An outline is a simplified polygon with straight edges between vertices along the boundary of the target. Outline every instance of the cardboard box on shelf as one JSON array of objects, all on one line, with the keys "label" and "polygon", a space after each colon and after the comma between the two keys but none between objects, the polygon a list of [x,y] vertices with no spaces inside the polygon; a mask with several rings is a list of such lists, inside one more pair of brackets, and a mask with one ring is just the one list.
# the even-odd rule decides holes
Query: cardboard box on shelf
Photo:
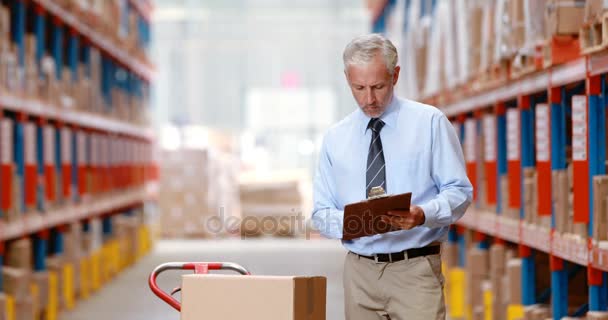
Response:
[{"label": "cardboard box on shelf", "polygon": [[4,266],[1,271],[4,281],[4,292],[9,295],[16,299],[21,299],[26,297],[30,295],[31,272],[28,270]]},{"label": "cardboard box on shelf", "polygon": [[33,259],[32,255],[33,253],[32,240],[28,238],[22,238],[24,239],[15,240],[8,243],[6,247],[6,265],[16,268],[21,268],[27,270],[31,270],[33,266]]},{"label": "cardboard box on shelf", "polygon": [[522,259],[512,259],[507,262],[507,267],[506,271],[507,279],[506,285],[507,300],[509,304],[519,305],[522,304],[521,288],[522,266]]},{"label": "cardboard box on shelf", "polygon": [[510,24],[510,29],[508,41],[508,45],[509,45],[516,51],[523,47],[525,43],[526,37],[525,10],[526,0],[508,0],[508,12]]},{"label": "cardboard box on shelf", "polygon": [[568,178],[567,171],[563,170],[556,170],[552,172],[552,182],[553,204],[555,212],[555,229],[560,232],[568,232],[571,227],[571,220],[569,215],[570,207],[569,200],[570,192],[568,187],[569,183]]},{"label": "cardboard box on shelf", "polygon": [[32,273],[32,281],[38,288],[38,300],[39,304],[42,308],[46,308],[48,304],[49,298],[49,275],[48,271],[40,271]]},{"label": "cardboard box on shelf", "polygon": [[36,298],[32,296],[28,296],[20,299],[15,299],[15,314],[17,320],[36,320],[39,310],[39,305],[36,300]]},{"label": "cardboard box on shelf", "polygon": [[5,293],[0,292],[0,320],[7,320],[6,317],[6,307],[7,297]]},{"label": "cardboard box on shelf", "polygon": [[572,228],[570,232],[571,233],[578,236],[582,239],[586,239],[588,236],[588,224],[586,223],[579,223],[576,222],[572,223]]},{"label": "cardboard box on shelf", "polygon": [[466,262],[467,262],[466,268],[467,272],[466,276],[467,280],[466,300],[473,309],[477,307],[483,307],[484,303],[483,299],[482,282],[488,278],[489,272],[489,262],[488,251],[480,249],[476,247],[472,247],[468,249]]},{"label": "cardboard box on shelf", "polygon": [[441,254],[443,262],[444,260],[445,266],[449,269],[458,266],[458,245],[453,243],[445,242],[442,245]]},{"label": "cardboard box on shelf", "polygon": [[9,9],[5,6],[1,4],[0,5],[0,39],[8,39],[10,34],[11,18]]},{"label": "cardboard box on shelf", "polygon": [[35,57],[37,39],[35,35],[28,32],[25,36],[25,56],[28,57]]},{"label": "cardboard box on shelf", "polygon": [[74,261],[80,258],[83,253],[82,245],[82,228],[81,223],[77,222],[71,224],[68,231],[64,233],[64,250],[63,255],[66,260]]},{"label": "cardboard box on shelf", "polygon": [[493,244],[489,250],[489,274],[492,287],[492,294],[493,304],[492,313],[493,311],[492,319],[499,320],[505,319],[506,315],[506,306],[503,301],[504,299],[504,289],[502,284],[505,272],[506,264],[505,266],[506,256],[506,247],[501,244]]},{"label": "cardboard box on shelf", "polygon": [[25,82],[24,93],[26,97],[33,99],[39,99],[39,88],[40,90],[38,67],[34,56],[27,56],[25,59]]},{"label": "cardboard box on shelf", "polygon": [[[219,318],[227,320],[247,319],[272,320],[297,319],[322,320],[326,319],[326,277],[271,276],[206,275],[183,275],[182,280],[182,307],[181,314],[182,320],[193,320],[203,318]],[[218,290],[224,292],[231,292],[230,296],[218,295]],[[241,307],[234,308],[234,301],[238,301]],[[266,302],[273,301],[272,305]]]},{"label": "cardboard box on shelf", "polygon": [[584,21],[586,23],[592,23],[600,19],[604,13],[608,10],[608,2],[604,0],[585,0]]},{"label": "cardboard box on shelf", "polygon": [[545,18],[547,32],[549,37],[560,35],[577,35],[585,17],[585,1],[577,0],[552,0],[548,2]]},{"label": "cardboard box on shelf", "polygon": [[22,75],[19,71],[16,50],[15,46],[11,42],[9,50],[3,52],[3,54],[0,58],[2,66],[3,80],[5,81],[3,86],[5,90],[14,94],[18,94],[21,92],[20,87]]},{"label": "cardboard box on shelf", "polygon": [[608,175],[593,176],[593,214],[592,218],[593,222],[593,232],[592,236],[594,239],[599,241],[608,240],[607,225],[608,221],[608,208],[607,204],[608,198]]},{"label": "cardboard box on shelf", "polygon": [[58,306],[62,310],[66,308],[66,304],[65,297],[63,293],[66,292],[66,289],[70,292],[74,292],[74,278],[72,278],[71,288],[66,288],[64,286],[66,283],[64,280],[64,275],[65,260],[60,256],[53,256],[46,259],[47,269],[50,271],[55,273],[57,278],[57,290],[58,294],[57,298]]},{"label": "cardboard box on shelf", "polygon": [[470,43],[469,50],[469,64],[472,69],[470,73],[473,76],[477,75],[479,71],[479,64],[481,61],[481,46],[483,41],[482,36],[484,14],[483,5],[479,2],[472,2],[469,11],[469,29],[468,31]]},{"label": "cardboard box on shelf", "polygon": [[489,258],[487,250],[480,249],[476,247],[472,247],[469,251],[467,259],[467,267],[470,268],[469,272],[476,275],[487,276],[489,269]]},{"label": "cardboard box on shelf", "polygon": [[535,224],[538,223],[537,206],[537,185],[536,170],[533,168],[524,168],[524,197],[523,201],[524,209],[524,218],[526,222]]}]

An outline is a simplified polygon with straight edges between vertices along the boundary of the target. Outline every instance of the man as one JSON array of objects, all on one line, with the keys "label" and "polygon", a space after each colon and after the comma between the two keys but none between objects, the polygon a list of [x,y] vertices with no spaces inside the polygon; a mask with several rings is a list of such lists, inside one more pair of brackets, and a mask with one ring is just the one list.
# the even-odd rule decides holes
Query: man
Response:
[{"label": "man", "polygon": [[430,106],[396,97],[393,93],[401,70],[397,63],[397,50],[391,42],[380,35],[374,34],[357,37],[345,47],[343,56],[346,79],[360,108],[329,129],[324,138],[314,185],[313,223],[325,237],[342,239],[343,206],[366,199],[371,187],[380,186],[389,194],[412,192],[412,204],[409,211],[393,211],[383,220],[402,230],[341,242],[349,250],[344,265],[344,277],[345,311],[347,320],[372,319],[413,320],[445,319],[445,308],[443,290],[444,279],[441,273],[440,242],[447,239],[448,226],[461,218],[472,200],[472,187],[466,175],[461,147],[452,125],[440,110]]}]

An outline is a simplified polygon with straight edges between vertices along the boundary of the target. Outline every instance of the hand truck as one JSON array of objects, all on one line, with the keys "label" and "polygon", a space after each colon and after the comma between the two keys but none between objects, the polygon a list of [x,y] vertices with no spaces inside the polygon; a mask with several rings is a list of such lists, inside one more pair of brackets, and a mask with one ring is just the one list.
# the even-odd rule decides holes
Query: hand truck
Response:
[{"label": "hand truck", "polygon": [[150,275],[148,281],[151,289],[155,295],[175,309],[181,312],[181,303],[171,296],[182,290],[179,286],[176,288],[169,294],[159,288],[156,282],[156,279],[160,273],[169,270],[194,270],[194,274],[208,274],[209,270],[231,270],[239,273],[243,275],[250,275],[249,271],[243,267],[237,264],[228,262],[171,262],[162,264],[156,267]]}]

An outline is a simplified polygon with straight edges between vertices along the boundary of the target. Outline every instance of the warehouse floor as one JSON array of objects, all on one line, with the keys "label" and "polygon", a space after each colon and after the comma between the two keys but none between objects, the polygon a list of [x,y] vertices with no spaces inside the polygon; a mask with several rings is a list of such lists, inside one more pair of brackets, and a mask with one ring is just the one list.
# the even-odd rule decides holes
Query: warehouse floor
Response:
[{"label": "warehouse floor", "polygon": [[[327,310],[327,319],[338,320],[344,318],[343,311],[342,270],[345,251],[338,241],[316,239],[312,240],[294,239],[268,239],[239,240],[235,239],[215,241],[195,240],[168,240],[160,241],[153,252],[129,269],[119,275],[90,298],[79,302],[75,310],[62,315],[60,319],[71,320],[95,320],[118,319],[141,320],[160,320],[179,319],[179,314],[152,294],[147,285],[147,277],[157,264],[172,261],[227,261],[239,263],[248,268],[253,274],[268,275],[322,275],[328,277]],[[159,278],[159,285],[166,290],[170,290],[179,284],[179,276],[168,272]]]}]

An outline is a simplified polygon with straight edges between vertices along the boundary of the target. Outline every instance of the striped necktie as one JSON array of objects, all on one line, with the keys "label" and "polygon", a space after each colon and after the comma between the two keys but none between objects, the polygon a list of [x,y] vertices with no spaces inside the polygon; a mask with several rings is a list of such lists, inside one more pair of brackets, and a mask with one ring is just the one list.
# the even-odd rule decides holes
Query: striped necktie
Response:
[{"label": "striped necktie", "polygon": [[367,159],[366,182],[366,197],[368,196],[371,189],[373,187],[379,186],[386,190],[386,183],[385,162],[382,144],[380,137],[380,132],[385,124],[383,121],[378,118],[372,118],[369,123],[367,128],[372,130],[372,136]]}]

